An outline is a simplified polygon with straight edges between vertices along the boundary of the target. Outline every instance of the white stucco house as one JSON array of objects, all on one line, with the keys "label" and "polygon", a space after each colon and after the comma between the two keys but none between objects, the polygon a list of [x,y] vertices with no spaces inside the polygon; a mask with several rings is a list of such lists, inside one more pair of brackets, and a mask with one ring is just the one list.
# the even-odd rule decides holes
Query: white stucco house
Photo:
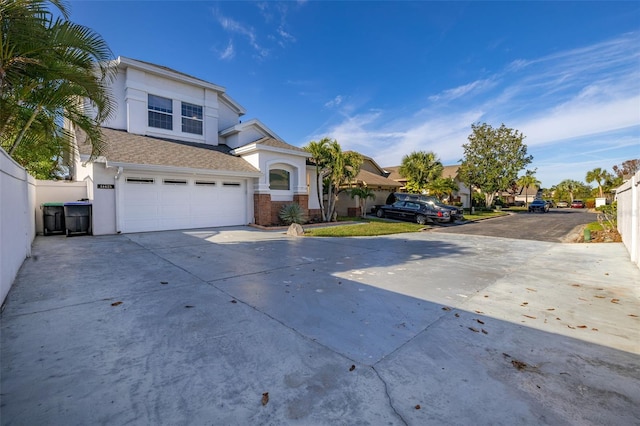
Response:
[{"label": "white stucco house", "polygon": [[98,158],[90,158],[91,148],[80,133],[76,132],[76,153],[70,165],[71,180],[87,182],[89,199],[93,206],[93,231],[94,235],[251,224],[268,225],[278,222],[278,213],[284,204],[297,202],[310,217],[318,213],[314,168],[308,165],[309,154],[302,149],[289,144],[257,119],[240,121],[246,110],[227,94],[225,88],[162,66],[119,56],[113,63],[118,72],[110,88],[117,103],[116,113],[103,124],[104,146]]}]

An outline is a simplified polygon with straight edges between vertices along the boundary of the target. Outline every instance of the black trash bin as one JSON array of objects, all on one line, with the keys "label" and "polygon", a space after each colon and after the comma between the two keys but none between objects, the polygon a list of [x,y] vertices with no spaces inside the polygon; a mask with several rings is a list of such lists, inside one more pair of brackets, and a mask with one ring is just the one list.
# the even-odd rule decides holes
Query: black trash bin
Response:
[{"label": "black trash bin", "polygon": [[66,230],[65,223],[64,203],[57,203],[52,202],[42,204],[43,214],[43,235],[64,234]]},{"label": "black trash bin", "polygon": [[70,202],[64,203],[65,229],[66,235],[69,236],[75,234],[84,234],[91,235],[92,231],[92,205],[88,202],[78,201],[80,202]]}]

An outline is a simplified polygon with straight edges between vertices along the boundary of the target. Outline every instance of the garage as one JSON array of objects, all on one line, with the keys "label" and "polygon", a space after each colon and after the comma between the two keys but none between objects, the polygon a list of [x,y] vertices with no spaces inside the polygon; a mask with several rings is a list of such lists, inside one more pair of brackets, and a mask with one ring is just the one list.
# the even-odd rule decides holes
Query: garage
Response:
[{"label": "garage", "polygon": [[121,231],[125,233],[166,230],[241,225],[248,224],[247,186],[246,179],[228,178],[219,178],[208,176],[151,176],[131,174],[123,176],[118,197],[120,202]]}]

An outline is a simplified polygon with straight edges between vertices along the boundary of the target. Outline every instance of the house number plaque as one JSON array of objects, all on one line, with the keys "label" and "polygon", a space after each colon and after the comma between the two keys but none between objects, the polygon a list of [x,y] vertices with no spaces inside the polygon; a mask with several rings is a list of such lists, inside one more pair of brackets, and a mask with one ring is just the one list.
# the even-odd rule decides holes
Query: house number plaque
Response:
[{"label": "house number plaque", "polygon": [[97,184],[97,189],[114,189],[115,187],[115,185],[113,184]]}]

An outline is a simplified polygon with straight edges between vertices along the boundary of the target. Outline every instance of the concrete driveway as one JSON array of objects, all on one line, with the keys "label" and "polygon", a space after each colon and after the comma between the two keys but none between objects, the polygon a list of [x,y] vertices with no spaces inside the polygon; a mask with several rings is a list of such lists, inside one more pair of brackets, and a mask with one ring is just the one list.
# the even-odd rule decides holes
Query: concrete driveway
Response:
[{"label": "concrete driveway", "polygon": [[92,237],[38,237],[8,297],[1,319],[0,417],[2,425],[151,425],[443,425],[638,424],[640,416],[640,274],[622,244],[566,244],[427,232],[370,238],[326,239],[291,236],[241,227]]}]

